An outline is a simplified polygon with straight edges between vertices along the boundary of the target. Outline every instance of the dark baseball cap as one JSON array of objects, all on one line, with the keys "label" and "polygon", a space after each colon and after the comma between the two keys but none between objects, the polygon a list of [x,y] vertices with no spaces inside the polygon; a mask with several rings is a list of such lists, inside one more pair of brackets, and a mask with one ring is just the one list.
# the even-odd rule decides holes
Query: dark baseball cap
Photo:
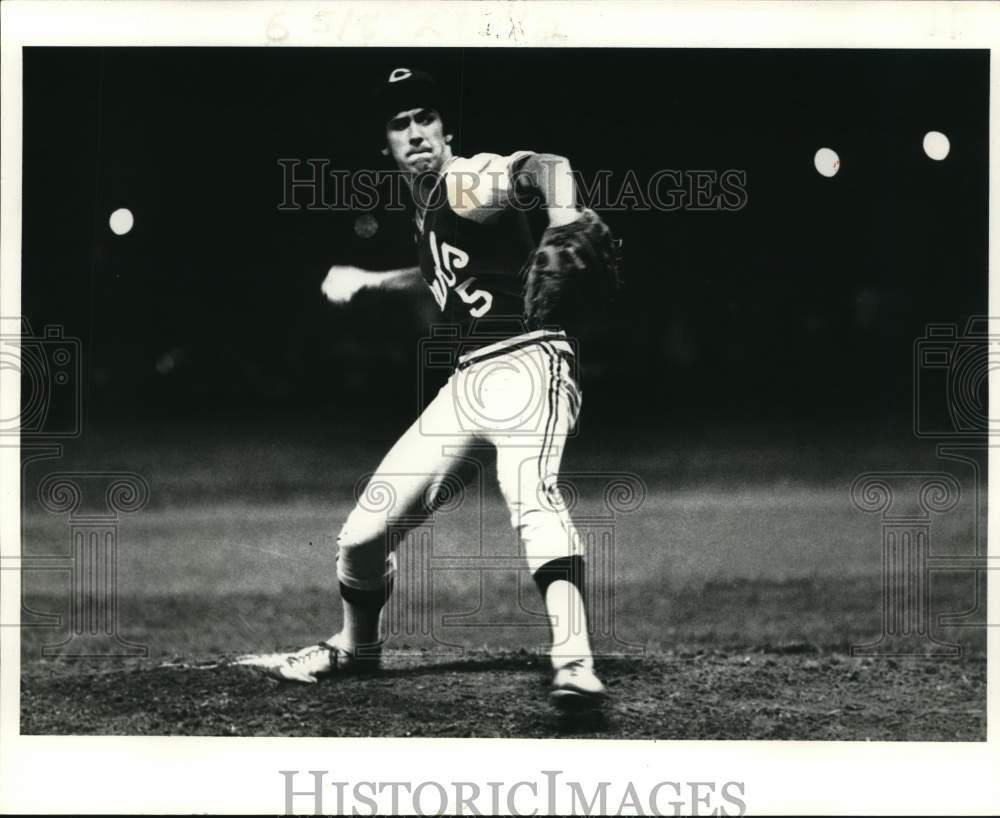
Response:
[{"label": "dark baseball cap", "polygon": [[432,76],[424,71],[407,67],[396,67],[389,72],[386,77],[377,87],[373,96],[373,115],[377,118],[379,126],[383,128],[388,120],[400,111],[421,107],[434,109],[444,118],[447,110],[445,96]]}]

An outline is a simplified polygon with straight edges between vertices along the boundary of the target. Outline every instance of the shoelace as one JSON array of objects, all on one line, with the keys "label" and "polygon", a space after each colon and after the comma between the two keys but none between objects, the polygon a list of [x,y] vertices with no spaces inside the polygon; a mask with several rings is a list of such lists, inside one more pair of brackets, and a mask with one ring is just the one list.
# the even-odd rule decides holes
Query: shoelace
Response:
[{"label": "shoelace", "polygon": [[316,653],[324,651],[326,649],[318,645],[311,648],[305,653],[299,654],[295,654],[289,657],[288,662],[290,664],[294,664],[310,660],[314,657]]}]

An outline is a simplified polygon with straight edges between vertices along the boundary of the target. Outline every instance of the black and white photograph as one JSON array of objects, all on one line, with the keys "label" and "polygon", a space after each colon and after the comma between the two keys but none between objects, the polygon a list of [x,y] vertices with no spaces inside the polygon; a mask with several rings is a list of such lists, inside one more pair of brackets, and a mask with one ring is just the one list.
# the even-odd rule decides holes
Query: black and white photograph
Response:
[{"label": "black and white photograph", "polygon": [[[4,45],[4,67],[16,64],[18,103],[5,102],[4,154],[16,130],[18,163],[5,160],[2,358],[4,735],[18,741],[143,738],[171,753],[200,736],[220,755],[250,739],[338,739],[326,761],[275,763],[260,811],[293,813],[749,814],[765,808],[746,779],[706,763],[695,780],[665,768],[638,784],[621,765],[644,746],[711,751],[744,741],[777,753],[880,745],[887,757],[929,744],[984,760],[988,743],[987,646],[995,631],[987,590],[998,565],[988,550],[990,386],[1000,327],[990,305],[991,48],[932,36],[911,47],[856,42],[751,46],[604,44],[597,12],[592,42],[534,24],[530,4],[438,4],[476,31],[474,41],[420,39],[441,15],[414,19],[412,40],[399,42],[384,3],[259,10],[252,40],[153,44],[104,40]],[[355,739],[404,740],[394,757],[478,747],[475,739],[532,740],[547,761],[529,782],[489,771],[469,781],[374,767],[361,782],[336,771]],[[559,754],[596,746],[617,777],[610,786],[569,773]],[[581,12],[586,4],[538,3],[548,21]],[[157,5],[122,3],[123,26]],[[8,22],[45,4],[10,3]]]}]

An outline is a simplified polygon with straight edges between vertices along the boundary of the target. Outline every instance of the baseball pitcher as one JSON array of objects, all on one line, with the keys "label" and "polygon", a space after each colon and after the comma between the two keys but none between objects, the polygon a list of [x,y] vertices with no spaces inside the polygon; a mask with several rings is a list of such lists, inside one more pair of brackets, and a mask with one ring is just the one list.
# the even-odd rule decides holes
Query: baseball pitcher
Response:
[{"label": "baseball pitcher", "polygon": [[[279,679],[309,683],[340,673],[376,670],[381,659],[381,611],[392,589],[396,560],[386,532],[402,519],[414,525],[434,512],[443,480],[461,473],[465,454],[487,442],[496,448],[497,479],[527,564],[550,616],[553,705],[564,708],[592,707],[604,698],[606,690],[594,672],[582,592],[584,566],[580,543],[556,485],[565,441],[580,412],[580,393],[574,379],[573,348],[566,333],[581,299],[601,299],[613,290],[618,278],[609,230],[593,212],[578,209],[570,163],[562,157],[525,151],[506,156],[485,153],[467,157],[453,155],[451,129],[438,87],[427,73],[403,67],[392,70],[374,97],[378,123],[385,140],[383,150],[403,173],[411,190],[418,266],[379,274],[341,265],[330,269],[321,289],[334,304],[347,304],[361,289],[429,288],[446,323],[462,327],[456,366],[448,381],[380,463],[364,494],[379,493],[380,502],[358,501],[338,536],[337,572],[344,616],[341,630],[324,641],[283,657],[271,670]],[[529,199],[544,208],[548,225],[539,244],[533,240],[526,206]]]}]

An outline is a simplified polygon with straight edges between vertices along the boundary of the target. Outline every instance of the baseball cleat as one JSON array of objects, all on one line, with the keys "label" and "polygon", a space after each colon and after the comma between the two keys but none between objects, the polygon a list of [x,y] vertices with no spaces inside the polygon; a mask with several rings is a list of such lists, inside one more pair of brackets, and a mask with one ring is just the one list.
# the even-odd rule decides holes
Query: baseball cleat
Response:
[{"label": "baseball cleat", "polygon": [[607,696],[606,688],[594,673],[592,669],[581,660],[576,660],[558,669],[553,680],[550,701],[555,707],[565,710],[579,710],[599,706]]},{"label": "baseball cleat", "polygon": [[237,664],[253,666],[263,670],[270,676],[281,681],[314,684],[333,675],[370,673],[379,670],[381,657],[381,646],[366,650],[366,655],[360,656],[354,651],[337,644],[337,636],[330,641],[313,644],[293,653],[242,657],[236,661]]}]

